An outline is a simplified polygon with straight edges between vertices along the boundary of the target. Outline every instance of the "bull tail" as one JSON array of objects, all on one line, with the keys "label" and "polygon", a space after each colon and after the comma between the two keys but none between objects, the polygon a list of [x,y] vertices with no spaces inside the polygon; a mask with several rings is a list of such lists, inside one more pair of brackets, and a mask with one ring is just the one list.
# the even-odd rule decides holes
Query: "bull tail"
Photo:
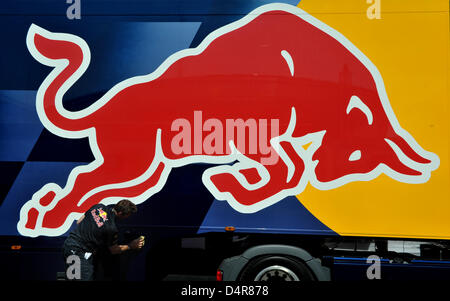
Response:
[{"label": "bull tail", "polygon": [[92,126],[89,122],[89,115],[84,117],[78,112],[71,112],[67,111],[63,108],[62,101],[63,96],[66,92],[80,77],[84,73],[88,66],[90,61],[90,52],[86,43],[80,38],[70,34],[54,33],[48,31],[32,23],[29,29],[27,36],[27,46],[33,57],[41,63],[48,66],[54,67],[53,71],[49,74],[40,87],[37,94],[36,101],[36,106],[39,117],[46,128],[61,135],[61,130],[67,132],[77,132],[85,130]]}]

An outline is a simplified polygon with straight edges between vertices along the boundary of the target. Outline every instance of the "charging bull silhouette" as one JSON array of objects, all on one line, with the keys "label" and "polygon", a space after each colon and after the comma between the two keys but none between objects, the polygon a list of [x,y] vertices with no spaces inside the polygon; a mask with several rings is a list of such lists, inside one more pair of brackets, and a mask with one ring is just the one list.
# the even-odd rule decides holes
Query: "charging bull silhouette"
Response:
[{"label": "charging bull silhouette", "polygon": [[[217,30],[208,36],[197,48],[180,51],[171,56],[154,73],[129,79],[118,84],[88,108],[78,112],[67,112],[62,105],[62,96],[85,71],[90,61],[89,48],[81,38],[69,34],[53,33],[34,25],[29,28],[27,46],[34,58],[54,69],[44,81],[37,94],[37,110],[41,121],[48,130],[61,137],[74,138],[88,137],[95,160],[90,165],[77,167],[72,171],[64,189],[53,183],[46,184],[22,208],[18,229],[24,235],[60,235],[69,228],[73,220],[95,203],[113,203],[122,198],[129,198],[140,204],[162,189],[172,168],[198,162],[218,164],[203,173],[203,182],[216,199],[228,201],[231,206],[242,213],[252,213],[267,207],[290,195],[300,194],[309,182],[318,189],[331,189],[353,181],[370,180],[383,173],[398,181],[409,183],[422,183],[428,181],[432,171],[439,166],[439,158],[434,154],[423,150],[409,133],[401,128],[390,106],[381,76],[374,65],[342,35],[296,7],[280,4],[270,4],[257,9],[242,19]],[[226,120],[267,121],[264,128],[268,137],[268,152],[248,152],[250,137],[246,138],[247,146],[226,135],[216,135],[216,142],[227,148],[226,153],[213,153],[187,145],[190,152],[173,151],[174,139],[180,134],[173,125],[173,120],[182,120],[194,125],[194,112],[201,112],[203,118],[225,124]]]}]

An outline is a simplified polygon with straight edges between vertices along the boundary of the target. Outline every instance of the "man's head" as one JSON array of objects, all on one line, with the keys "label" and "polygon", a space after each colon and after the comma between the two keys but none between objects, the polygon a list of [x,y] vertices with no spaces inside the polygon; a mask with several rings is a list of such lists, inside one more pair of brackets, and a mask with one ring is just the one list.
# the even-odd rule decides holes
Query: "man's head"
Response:
[{"label": "man's head", "polygon": [[124,199],[115,204],[114,206],[114,210],[117,218],[122,219],[127,218],[131,215],[137,212],[137,208],[135,204],[130,201],[126,199]]}]

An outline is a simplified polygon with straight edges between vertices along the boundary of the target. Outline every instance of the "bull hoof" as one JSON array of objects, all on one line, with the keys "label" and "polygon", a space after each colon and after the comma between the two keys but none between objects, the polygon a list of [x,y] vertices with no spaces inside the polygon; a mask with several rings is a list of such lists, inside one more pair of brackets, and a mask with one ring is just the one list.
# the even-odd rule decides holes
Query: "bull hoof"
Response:
[{"label": "bull hoof", "polygon": [[56,195],[56,192],[52,191],[48,191],[39,201],[39,204],[44,207],[48,206],[54,199]]},{"label": "bull hoof", "polygon": [[22,208],[20,214],[20,218],[19,222],[17,226],[18,231],[23,235],[27,236],[36,237],[42,235],[46,232],[42,223],[46,216],[51,210],[50,209],[57,200],[58,193],[62,190],[57,184],[52,183],[46,185],[33,195],[32,199],[25,204]]},{"label": "bull hoof", "polygon": [[232,174],[225,173],[221,174],[212,175],[210,179],[212,183],[220,193],[225,194],[231,194],[232,198],[238,203],[244,206],[248,206],[253,205],[260,202],[264,200],[264,193],[261,189],[249,190],[242,186]]},{"label": "bull hoof", "polygon": [[49,211],[45,212],[42,222],[42,227],[44,228],[51,229],[55,229],[57,228],[62,227],[68,216],[72,211],[73,210],[67,210],[67,208],[60,207],[57,205],[56,207]]},{"label": "bull hoof", "polygon": [[211,176],[210,180],[211,180],[212,184],[216,187],[219,192],[228,192],[232,194],[233,196],[233,189],[235,193],[236,191],[236,185],[241,186],[231,174],[227,173],[222,173],[224,174],[218,174]]},{"label": "bull hoof", "polygon": [[28,211],[27,216],[27,221],[25,227],[26,228],[30,230],[34,230],[36,226],[37,220],[39,216],[39,213],[37,209],[33,208],[32,208]]}]

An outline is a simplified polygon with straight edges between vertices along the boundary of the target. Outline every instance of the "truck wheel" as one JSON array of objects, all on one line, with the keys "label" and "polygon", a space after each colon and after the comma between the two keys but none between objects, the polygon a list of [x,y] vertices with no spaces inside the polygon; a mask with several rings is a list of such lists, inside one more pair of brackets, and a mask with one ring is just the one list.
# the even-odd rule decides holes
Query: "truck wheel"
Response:
[{"label": "truck wheel", "polygon": [[294,281],[308,281],[315,280],[314,276],[304,263],[291,257],[275,256],[266,256],[252,260],[244,269],[240,278],[241,281],[266,281],[271,282]]}]

